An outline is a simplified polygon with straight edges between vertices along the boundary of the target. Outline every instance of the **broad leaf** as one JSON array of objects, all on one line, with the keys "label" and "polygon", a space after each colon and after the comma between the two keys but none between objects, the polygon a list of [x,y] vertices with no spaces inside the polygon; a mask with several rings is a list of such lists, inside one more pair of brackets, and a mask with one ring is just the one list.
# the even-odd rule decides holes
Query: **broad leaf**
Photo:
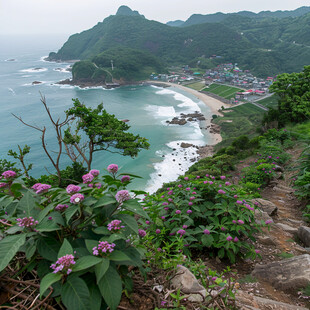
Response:
[{"label": "broad leaf", "polygon": [[65,238],[62,245],[61,246],[58,253],[57,257],[59,258],[68,254],[72,254],[73,256],[74,252],[73,249],[68,240]]},{"label": "broad leaf", "polygon": [[138,225],[136,219],[134,217],[127,214],[119,214],[115,217],[118,219],[122,221],[124,226],[125,226],[125,230],[127,227],[132,232],[137,234],[138,232]]},{"label": "broad leaf", "polygon": [[72,217],[77,211],[79,208],[79,206],[77,205],[69,205],[69,206],[64,212],[67,222],[68,224],[69,222]]},{"label": "broad leaf", "polygon": [[62,287],[61,289],[61,293],[62,301],[65,306],[67,310],[90,310],[90,296],[88,288],[84,281],[80,278],[75,276],[76,277],[69,277],[66,282]]},{"label": "broad leaf", "polygon": [[40,238],[38,242],[37,247],[39,254],[44,258],[50,261],[56,262],[54,261],[56,261],[58,257],[57,257],[60,246],[60,244],[56,239],[52,238]]},{"label": "broad leaf", "polygon": [[134,213],[139,215],[142,216],[142,217],[150,220],[149,216],[148,215],[143,209],[137,199],[131,199],[127,201],[126,201],[122,204],[122,208],[123,208],[130,211],[134,212]]},{"label": "broad leaf", "polygon": [[61,229],[53,219],[50,219],[46,217],[36,226],[36,230],[40,232],[49,232],[59,230]]},{"label": "broad leaf", "polygon": [[43,209],[39,214],[38,218],[37,219],[39,222],[40,223],[43,219],[49,212],[55,208],[55,206],[53,205],[49,205]]},{"label": "broad leaf", "polygon": [[74,272],[86,269],[98,264],[102,262],[102,259],[94,256],[85,256],[80,258],[79,258],[76,263],[73,267],[72,269]]},{"label": "broad leaf", "polygon": [[93,205],[93,208],[97,208],[105,206],[111,204],[115,204],[116,202],[116,201],[115,197],[108,195],[106,195],[102,197]]},{"label": "broad leaf", "polygon": [[17,226],[19,225],[15,225],[6,230],[6,234],[12,235],[10,234],[15,234],[15,233],[23,230],[23,227]]},{"label": "broad leaf", "polygon": [[95,266],[95,272],[97,281],[97,285],[99,282],[106,272],[108,270],[110,263],[109,259],[103,258],[101,259],[101,263]]},{"label": "broad leaf", "polygon": [[103,297],[106,303],[110,308],[112,310],[116,310],[120,302],[122,293],[122,281],[119,275],[116,270],[112,267],[110,266],[109,268],[102,278],[99,283],[99,287],[101,294]]},{"label": "broad leaf", "polygon": [[122,251],[114,250],[108,257],[110,260],[115,261],[130,261],[131,259],[124,253]]},{"label": "broad leaf", "polygon": [[93,254],[93,248],[97,246],[98,246],[99,242],[100,241],[92,240],[85,240],[86,247],[88,251],[92,254]]},{"label": "broad leaf", "polygon": [[22,212],[25,217],[28,217],[33,216],[33,209],[35,209],[36,205],[40,200],[39,199],[34,197],[32,193],[29,191],[27,191],[18,203],[17,205],[17,209]]},{"label": "broad leaf", "polygon": [[40,293],[41,297],[42,297],[46,290],[54,283],[58,281],[62,278],[61,274],[52,273],[48,273],[50,274],[45,275],[41,281],[40,286]]},{"label": "broad leaf", "polygon": [[9,236],[5,238],[0,241],[0,271],[2,271],[9,263],[13,258],[18,251],[20,247],[24,244],[26,239],[26,235],[24,234],[19,234],[17,235]]},{"label": "broad leaf", "polygon": [[95,283],[92,283],[89,285],[88,286],[90,294],[90,309],[93,310],[99,310],[101,309],[102,297],[100,291],[98,287]]},{"label": "broad leaf", "polygon": [[202,244],[206,247],[211,247],[214,241],[214,238],[210,235],[205,234],[204,235],[203,234],[201,238]]}]

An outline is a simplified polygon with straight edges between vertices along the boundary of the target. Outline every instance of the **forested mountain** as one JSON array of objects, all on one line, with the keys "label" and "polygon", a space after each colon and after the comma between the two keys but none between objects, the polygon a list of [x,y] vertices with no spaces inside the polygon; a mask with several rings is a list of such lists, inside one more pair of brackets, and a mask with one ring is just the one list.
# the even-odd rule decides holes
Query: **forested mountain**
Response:
[{"label": "forested mountain", "polygon": [[[238,63],[241,68],[250,70],[259,76],[275,75],[284,72],[293,72],[301,71],[305,65],[310,65],[310,13],[304,14],[310,7],[305,7],[292,11],[262,12],[257,14],[244,11],[237,14],[228,14],[218,13],[209,16],[211,22],[203,23],[185,27],[174,27],[154,21],[148,20],[137,12],[123,6],[118,10],[117,15],[110,16],[92,28],[77,34],[72,35],[58,52],[50,54],[49,60],[90,59],[107,50],[123,47],[145,51],[154,55],[167,65],[176,65],[194,63],[199,59],[204,58],[208,59],[212,55],[219,55],[222,62],[226,61]],[[298,17],[284,17],[286,15],[303,15]],[[276,16],[277,18],[263,17],[269,15]]]}]

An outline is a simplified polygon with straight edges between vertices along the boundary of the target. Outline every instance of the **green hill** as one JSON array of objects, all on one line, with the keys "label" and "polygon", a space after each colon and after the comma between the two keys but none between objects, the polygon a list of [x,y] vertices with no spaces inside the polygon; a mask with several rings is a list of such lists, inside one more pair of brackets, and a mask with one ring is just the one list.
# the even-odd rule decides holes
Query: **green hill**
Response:
[{"label": "green hill", "polygon": [[[306,14],[308,7],[301,8],[286,14],[296,15],[305,14],[297,17],[258,18],[252,16],[257,14],[245,11],[232,14],[216,13],[208,17],[211,22],[206,22],[186,27],[174,27],[154,21],[147,20],[137,12],[123,6],[118,11],[117,15],[110,16],[90,29],[77,34],[72,35],[57,53],[50,53],[49,60],[70,60],[74,59],[87,60],[107,50],[123,47],[147,52],[159,57],[167,66],[193,63],[198,60],[204,59],[208,60],[211,55],[221,55],[220,61],[237,62],[241,68],[251,70],[254,74],[262,77],[281,73],[301,71],[305,65],[309,65],[310,53],[310,13]],[[274,17],[282,14],[275,12]],[[203,15],[197,16],[203,21]]]}]

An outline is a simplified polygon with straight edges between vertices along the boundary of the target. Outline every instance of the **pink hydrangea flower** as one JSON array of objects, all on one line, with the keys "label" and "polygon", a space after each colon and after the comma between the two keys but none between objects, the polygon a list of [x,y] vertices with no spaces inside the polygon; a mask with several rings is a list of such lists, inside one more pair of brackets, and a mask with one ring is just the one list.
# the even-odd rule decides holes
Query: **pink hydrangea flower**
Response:
[{"label": "pink hydrangea flower", "polygon": [[51,187],[51,185],[45,184],[42,184],[38,185],[38,186],[36,190],[36,193],[39,194],[48,192],[48,191]]},{"label": "pink hydrangea flower", "polygon": [[220,194],[224,194],[227,193],[223,190],[218,190],[218,193]]},{"label": "pink hydrangea flower", "polygon": [[125,175],[121,178],[121,182],[124,183],[131,181],[130,180],[130,176],[126,175]]},{"label": "pink hydrangea flower", "polygon": [[234,242],[238,242],[239,240],[236,236],[233,240]]},{"label": "pink hydrangea flower", "polygon": [[107,168],[108,172],[113,174],[117,173],[118,169],[118,165],[116,164],[110,164]]},{"label": "pink hydrangea flower", "polygon": [[6,170],[8,171],[4,171],[2,174],[2,177],[9,180],[15,178],[17,176],[16,172],[11,170]]},{"label": "pink hydrangea flower", "polygon": [[23,217],[25,218],[20,219],[22,218],[17,218],[18,226],[23,227],[27,227],[27,228],[36,226],[38,223],[38,221],[33,219],[33,217]]},{"label": "pink hydrangea flower", "polygon": [[0,188],[4,188],[8,186],[8,184],[6,183],[0,183]]},{"label": "pink hydrangea flower", "polygon": [[88,172],[95,177],[99,175],[100,173],[100,171],[95,169],[93,169]]},{"label": "pink hydrangea flower", "polygon": [[70,202],[74,204],[77,204],[81,202],[85,199],[84,195],[79,193],[77,193],[73,195],[70,198]]},{"label": "pink hydrangea flower", "polygon": [[126,190],[120,190],[122,191],[118,191],[115,196],[116,200],[120,203],[121,203],[130,199],[131,199],[131,197],[128,191]]},{"label": "pink hydrangea flower", "polygon": [[186,210],[188,211],[185,213],[190,214],[192,213],[192,210]]},{"label": "pink hydrangea flower", "polygon": [[220,176],[220,179],[223,180],[227,177],[225,176]]},{"label": "pink hydrangea flower", "polygon": [[145,237],[146,233],[146,231],[142,229],[139,229],[138,231],[139,235],[141,238]]},{"label": "pink hydrangea flower", "polygon": [[186,232],[186,231],[182,229],[181,229],[177,231],[177,234],[180,234],[182,237]]},{"label": "pink hydrangea flower", "polygon": [[181,214],[181,211],[180,210],[176,210],[175,213],[177,214]]},{"label": "pink hydrangea flower", "polygon": [[242,220],[238,220],[238,223],[241,225],[245,224],[244,223],[244,221]]},{"label": "pink hydrangea flower", "polygon": [[73,184],[71,184],[66,187],[66,192],[69,194],[73,194],[79,192],[81,189],[81,187]]},{"label": "pink hydrangea flower", "polygon": [[161,232],[160,229],[156,229],[155,233],[158,234],[162,233]]},{"label": "pink hydrangea flower", "polygon": [[72,268],[75,263],[76,263],[74,260],[74,256],[70,254],[67,254],[67,255],[60,257],[56,262],[56,263],[51,265],[50,268],[54,269],[53,273],[64,273],[68,275],[69,274],[72,272]]},{"label": "pink hydrangea flower", "polygon": [[99,241],[99,242],[98,246],[97,246],[92,249],[93,251],[93,255],[98,256],[100,254],[101,256],[107,254],[112,253],[114,250],[115,244],[113,243],[108,243],[108,241]]},{"label": "pink hydrangea flower", "polygon": [[205,234],[209,235],[210,233],[211,232],[207,229],[206,229],[202,232]]},{"label": "pink hydrangea flower", "polygon": [[225,239],[228,241],[230,241],[234,239],[230,236],[229,236]]},{"label": "pink hydrangea flower", "polygon": [[126,226],[121,226],[121,222],[123,221],[120,220],[114,220],[110,222],[107,226],[109,231],[116,231],[120,230],[120,229],[125,227]]},{"label": "pink hydrangea flower", "polygon": [[62,211],[68,208],[69,206],[65,204],[58,204],[55,208],[56,211]]},{"label": "pink hydrangea flower", "polygon": [[83,182],[85,184],[91,183],[93,181],[94,177],[92,174],[88,173],[82,176]]}]

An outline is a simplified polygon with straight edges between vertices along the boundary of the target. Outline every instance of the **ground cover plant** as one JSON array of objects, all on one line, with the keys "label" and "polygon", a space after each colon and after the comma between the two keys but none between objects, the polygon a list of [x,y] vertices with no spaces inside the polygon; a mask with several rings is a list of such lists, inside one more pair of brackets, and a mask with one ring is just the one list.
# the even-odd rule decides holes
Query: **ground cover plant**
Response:
[{"label": "ground cover plant", "polygon": [[145,235],[145,246],[151,245],[155,252],[150,251],[146,254],[150,261],[158,262],[165,255],[177,256],[181,254],[190,255],[193,250],[198,251],[207,250],[212,255],[221,258],[228,258],[231,262],[235,262],[237,257],[248,257],[255,258],[258,253],[251,242],[255,241],[254,234],[260,230],[260,225],[255,222],[254,217],[255,206],[249,201],[249,197],[243,189],[232,185],[224,175],[218,178],[208,175],[203,178],[192,176],[183,177],[173,187],[169,187],[155,195],[144,197],[144,204],[152,221],[141,221]]},{"label": "ground cover plant", "polygon": [[121,298],[123,288],[129,292],[132,288],[131,273],[129,266],[142,267],[143,250],[139,246],[134,246],[131,240],[138,234],[138,225],[133,214],[138,214],[143,218],[148,219],[148,215],[142,209],[137,199],[125,189],[133,177],[128,175],[117,175],[118,165],[112,164],[107,167],[108,174],[100,176],[99,171],[93,169],[83,176],[83,183],[78,185],[71,184],[65,189],[53,187],[47,184],[38,183],[27,189],[18,177],[15,171],[9,170],[3,172],[1,176],[0,191],[1,234],[0,249],[0,271],[4,277],[7,266],[17,271],[21,268],[30,272],[35,269],[40,281],[40,298],[51,296],[67,309],[100,309],[101,305],[116,309]]}]

